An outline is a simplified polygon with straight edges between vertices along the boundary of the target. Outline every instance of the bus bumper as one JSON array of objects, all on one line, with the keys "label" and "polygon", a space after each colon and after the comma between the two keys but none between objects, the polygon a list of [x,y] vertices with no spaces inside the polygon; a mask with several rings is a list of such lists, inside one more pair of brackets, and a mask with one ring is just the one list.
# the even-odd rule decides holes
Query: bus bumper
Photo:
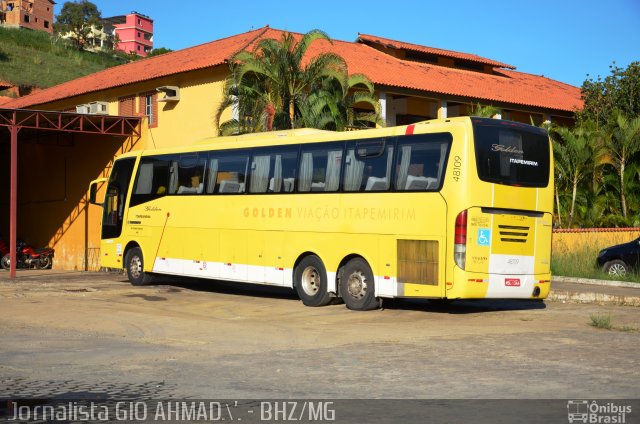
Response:
[{"label": "bus bumper", "polygon": [[473,273],[464,271],[455,266],[453,284],[447,286],[447,298],[454,299],[458,298],[477,299],[493,298],[494,299],[544,299],[549,295],[551,277],[550,273],[542,274],[516,274],[512,275],[506,274]]}]

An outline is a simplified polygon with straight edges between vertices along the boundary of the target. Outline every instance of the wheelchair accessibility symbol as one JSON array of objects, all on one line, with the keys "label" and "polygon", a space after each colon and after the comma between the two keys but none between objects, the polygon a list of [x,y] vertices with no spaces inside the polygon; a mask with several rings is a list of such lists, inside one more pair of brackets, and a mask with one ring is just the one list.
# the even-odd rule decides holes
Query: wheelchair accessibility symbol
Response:
[{"label": "wheelchair accessibility symbol", "polygon": [[491,230],[489,229],[478,229],[478,236],[477,241],[478,245],[483,246],[489,246],[490,244],[491,234]]}]

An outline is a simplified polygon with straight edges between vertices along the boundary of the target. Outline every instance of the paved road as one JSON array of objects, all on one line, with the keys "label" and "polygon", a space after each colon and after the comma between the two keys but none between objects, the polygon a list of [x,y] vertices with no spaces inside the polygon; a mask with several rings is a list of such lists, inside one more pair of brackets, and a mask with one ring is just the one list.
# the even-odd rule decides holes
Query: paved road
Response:
[{"label": "paved road", "polygon": [[183,282],[138,288],[130,286],[119,275],[71,273],[44,276],[23,273],[16,283],[0,277],[0,356],[0,394],[16,396],[35,396],[107,392],[152,397],[229,398],[564,398],[637,398],[640,394],[638,362],[639,331],[600,330],[589,326],[591,314],[611,314],[614,325],[640,328],[640,308],[539,302],[462,302],[446,305],[409,301],[387,302],[383,311],[353,312],[340,305],[317,308],[304,307],[289,290],[235,286],[229,283]]}]

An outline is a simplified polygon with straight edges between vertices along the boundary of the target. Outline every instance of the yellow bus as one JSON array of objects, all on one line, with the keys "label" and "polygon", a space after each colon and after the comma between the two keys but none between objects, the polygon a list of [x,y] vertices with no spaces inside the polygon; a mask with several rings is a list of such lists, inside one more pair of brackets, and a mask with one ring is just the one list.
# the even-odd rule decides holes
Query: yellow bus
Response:
[{"label": "yellow bus", "polygon": [[[125,268],[132,285],[146,284],[154,273],[281,286],[294,288],[305,306],[323,306],[340,297],[349,309],[368,310],[379,307],[383,298],[475,299],[500,298],[544,299],[549,291],[553,196],[553,158],[548,134],[541,128],[496,119],[461,117],[394,127],[340,133],[306,129],[216,138],[186,147],[126,153],[115,160],[104,194],[100,258],[102,267]],[[91,183],[90,200],[95,203],[99,179]]]}]

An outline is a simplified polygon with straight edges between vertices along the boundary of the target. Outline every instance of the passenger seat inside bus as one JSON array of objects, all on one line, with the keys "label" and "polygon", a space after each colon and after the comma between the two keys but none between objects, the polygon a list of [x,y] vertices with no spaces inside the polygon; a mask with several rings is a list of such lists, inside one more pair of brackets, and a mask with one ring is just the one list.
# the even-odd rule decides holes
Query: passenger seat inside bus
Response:
[{"label": "passenger seat inside bus", "polygon": [[418,190],[427,190],[436,188],[437,179],[431,177],[417,176],[409,175],[406,182],[405,186],[405,190],[411,191]]},{"label": "passenger seat inside bus", "polygon": [[240,192],[240,183],[239,183],[235,181],[228,180],[224,180],[220,182],[219,191],[219,193],[236,193]]},{"label": "passenger seat inside bus", "polygon": [[386,178],[376,177],[369,177],[367,180],[366,186],[365,187],[365,191],[382,191],[387,190],[389,186],[388,182]]}]

